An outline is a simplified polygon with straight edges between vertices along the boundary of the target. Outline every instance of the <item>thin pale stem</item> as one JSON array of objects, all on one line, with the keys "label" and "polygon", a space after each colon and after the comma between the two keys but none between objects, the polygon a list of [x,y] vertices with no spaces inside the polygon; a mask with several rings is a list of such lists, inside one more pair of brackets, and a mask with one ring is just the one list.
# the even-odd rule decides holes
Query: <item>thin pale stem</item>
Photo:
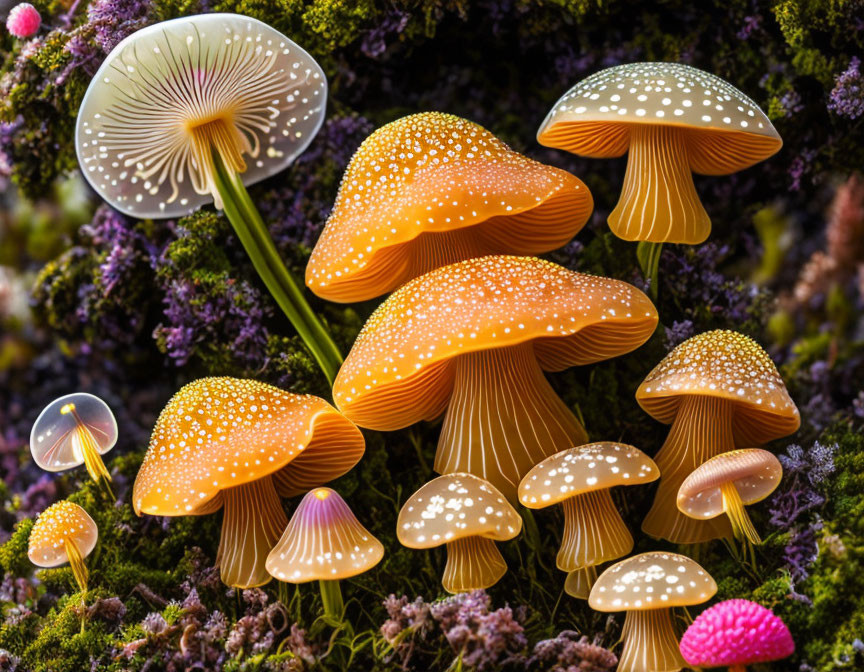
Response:
[{"label": "thin pale stem", "polygon": [[637,246],[637,259],[644,276],[649,282],[648,292],[654,301],[658,297],[659,274],[659,262],[662,255],[663,243],[659,242],[640,241]]},{"label": "thin pale stem", "polygon": [[736,538],[748,541],[754,545],[758,545],[762,543],[759,535],[752,523],[739,494],[737,489],[733,483],[728,482],[721,485],[721,490],[724,509],[731,523],[734,534]]},{"label": "thin pale stem", "polygon": [[338,580],[320,580],[319,584],[325,616],[333,620],[340,622],[342,621],[344,606],[340,585]]},{"label": "thin pale stem", "polygon": [[503,576],[507,569],[506,562],[492,540],[477,536],[470,536],[447,543],[447,561],[441,583],[448,592],[457,593],[489,588]]},{"label": "thin pale stem", "polygon": [[600,564],[626,555],[633,549],[633,538],[614,505],[608,488],[579,494],[564,500],[562,504],[564,516],[564,531],[556,562],[559,570],[570,572],[583,567]]}]

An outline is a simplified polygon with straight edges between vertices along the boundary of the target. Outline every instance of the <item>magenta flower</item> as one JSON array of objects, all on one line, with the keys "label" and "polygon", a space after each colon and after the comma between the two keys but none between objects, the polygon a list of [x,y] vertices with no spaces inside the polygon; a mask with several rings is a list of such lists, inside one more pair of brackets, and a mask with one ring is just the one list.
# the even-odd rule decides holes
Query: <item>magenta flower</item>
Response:
[{"label": "magenta flower", "polygon": [[28,38],[34,35],[38,30],[41,24],[41,16],[34,6],[29,3],[24,2],[17,5],[10,12],[7,19],[6,26],[10,34],[17,38]]}]

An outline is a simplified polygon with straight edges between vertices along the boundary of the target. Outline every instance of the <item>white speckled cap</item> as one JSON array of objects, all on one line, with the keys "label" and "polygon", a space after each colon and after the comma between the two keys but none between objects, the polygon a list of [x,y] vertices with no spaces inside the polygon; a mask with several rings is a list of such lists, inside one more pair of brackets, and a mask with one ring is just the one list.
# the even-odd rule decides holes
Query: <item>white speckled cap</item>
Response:
[{"label": "white speckled cap", "polygon": [[28,557],[33,564],[42,567],[56,567],[69,561],[66,550],[65,539],[71,539],[77,545],[82,557],[86,557],[93,551],[98,539],[98,530],[95,522],[83,508],[74,503],[63,500],[50,506],[40,514],[31,531],[28,546]]}]

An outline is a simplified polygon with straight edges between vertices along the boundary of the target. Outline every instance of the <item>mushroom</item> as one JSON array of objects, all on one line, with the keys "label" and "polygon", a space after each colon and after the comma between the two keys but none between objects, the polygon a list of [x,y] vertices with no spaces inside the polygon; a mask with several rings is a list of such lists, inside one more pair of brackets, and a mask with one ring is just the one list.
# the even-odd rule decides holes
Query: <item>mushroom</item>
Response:
[{"label": "mushroom", "polygon": [[244,184],[253,184],[284,170],[304,151],[323,123],[327,92],[326,78],[321,68],[307,52],[273,28],[253,18],[233,14],[215,13],[178,18],[149,26],[126,37],[110,53],[90,83],[77,115],[76,148],[83,174],[97,193],[116,209],[133,217],[171,218],[186,215],[211,200],[226,213],[259,275],[332,382],[342,357],[302,294],[302,288],[287,270]]},{"label": "mushroom", "polygon": [[114,447],[118,434],[117,424],[113,413],[102,399],[87,393],[74,393],[56,399],[43,409],[33,426],[30,437],[30,450],[34,460],[41,469],[53,472],[64,471],[84,464],[92,480],[103,487],[113,502],[114,496],[110,486],[111,477],[101,457]]},{"label": "mushroom", "polygon": [[296,395],[257,381],[224,377],[199,379],[183,387],[161,412],[133,488],[133,505],[137,514],[168,516],[207,515],[225,507],[217,561],[225,585],[248,588],[269,582],[264,560],[288,524],[279,497],[291,497],[344,474],[356,464],[364,452],[364,441],[360,430],[325,401],[310,395]]},{"label": "mushroom", "polygon": [[577,598],[587,599],[596,574],[595,566],[627,555],[633,549],[633,538],[612,501],[610,488],[621,485],[637,485],[654,481],[659,477],[659,472],[652,459],[633,446],[612,442],[598,442],[564,450],[549,457],[533,467],[522,480],[518,488],[519,503],[529,508],[542,508],[561,503],[564,515],[564,531],[556,562],[558,569],[568,572],[567,592]]},{"label": "mushroom", "polygon": [[790,656],[794,653],[795,645],[788,628],[783,621],[770,610],[756,603],[743,599],[722,601],[705,610],[694,620],[681,639],[680,651],[688,665],[703,668],[728,667],[729,672],[746,672],[747,665],[776,661]]},{"label": "mushroom", "polygon": [[696,244],[704,241],[710,233],[710,221],[694,188],[692,174],[723,175],[743,170],[777,153],[783,142],[767,117],[749,97],[717,76],[680,63],[658,63],[623,64],[595,73],[574,86],[557,101],[537,132],[539,143],[591,158],[610,158],[629,154],[620,200],[607,220],[614,234],[626,240]]},{"label": "mushroom", "polygon": [[576,273],[535,257],[489,256],[445,266],[411,281],[392,294],[368,319],[339,373],[333,389],[335,403],[344,414],[362,427],[387,431],[445,415],[434,466],[438,473],[468,472],[486,479],[514,502],[519,482],[532,466],[560,449],[587,442],[586,431],[545,379],[543,371],[557,371],[618,356],[637,348],[652,335],[658,320],[655,307],[641,291],[622,281]]},{"label": "mushroom", "polygon": [[492,587],[506,573],[507,565],[494,543],[515,538],[521,532],[522,520],[510,503],[491,483],[469,473],[449,473],[434,479],[423,486],[408,499],[400,511],[397,522],[397,536],[401,544],[409,548],[426,549],[446,544],[447,558],[442,584],[449,593],[465,592]]},{"label": "mushroom", "polygon": [[307,493],[294,513],[280,540],[270,552],[266,561],[266,568],[270,575],[281,581],[298,584],[318,580],[320,587],[325,615],[341,621],[343,605],[339,581],[364,573],[379,563],[384,553],[383,545],[358,520],[340,495],[330,488],[320,487]]},{"label": "mushroom", "polygon": [[79,589],[82,593],[86,593],[89,573],[84,560],[93,551],[98,539],[98,530],[96,524],[86,511],[76,504],[64,500],[55,503],[43,511],[36,520],[29,537],[28,556],[31,562],[38,567],[53,568],[68,562]]},{"label": "mushroom", "polygon": [[603,612],[627,612],[622,631],[623,646],[617,672],[674,672],[685,667],[686,663],[681,654],[671,616],[673,608],[704,603],[716,593],[717,586],[713,578],[697,563],[686,556],[667,552],[647,552],[623,560],[611,566],[599,576],[590,593],[589,604],[592,609]]},{"label": "mushroom", "polygon": [[698,543],[712,539],[731,536],[731,527],[725,518],[698,520],[680,513],[677,504],[678,491],[687,476],[708,459],[740,447],[760,445],[795,432],[801,423],[799,413],[770,357],[754,340],[734,331],[716,330],[697,335],[680,344],[649,374],[637,390],[636,397],[642,408],[660,422],[672,425],[666,440],[654,459],[662,475],[652,507],[642,525],[643,531],[654,537],[667,539],[675,543]]},{"label": "mushroom", "polygon": [[405,116],[378,129],[361,144],[345,172],[334,207],[306,268],[306,284],[319,296],[339,302],[362,301],[387,293],[411,279],[439,267],[491,253],[535,255],[563,246],[585,225],[594,204],[589,190],[578,178],[563,170],[538,163],[516,152],[483,127],[459,117],[434,111]]},{"label": "mushroom", "polygon": [[752,448],[735,450],[713,457],[694,470],[684,481],[679,488],[677,500],[678,509],[687,516],[700,520],[715,518],[725,513],[731,522],[733,532],[736,538],[749,540],[752,544],[760,544],[761,540],[744,507],[758,502],[768,497],[778,486],[782,477],[782,466],[778,459],[766,450]]}]

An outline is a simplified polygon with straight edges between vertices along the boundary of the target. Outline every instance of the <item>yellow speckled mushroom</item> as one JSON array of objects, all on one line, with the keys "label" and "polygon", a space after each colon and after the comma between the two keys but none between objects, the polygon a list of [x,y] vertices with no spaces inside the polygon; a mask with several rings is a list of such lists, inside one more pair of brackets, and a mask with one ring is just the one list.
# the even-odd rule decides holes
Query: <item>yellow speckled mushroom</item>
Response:
[{"label": "yellow speckled mushroom", "polygon": [[446,411],[435,461],[437,473],[469,472],[487,480],[514,502],[521,477],[535,464],[559,450],[587,441],[583,427],[551,388],[543,373],[600,361],[632,351],[648,339],[657,325],[657,310],[641,291],[622,281],[576,273],[549,262],[529,257],[490,256],[445,266],[413,280],[392,294],[369,318],[337,376],[333,391],[336,406],[360,426],[386,431],[437,418]]},{"label": "yellow speckled mushroom", "polygon": [[133,487],[133,503],[136,513],[166,516],[205,515],[225,507],[217,561],[224,584],[244,588],[261,585],[270,580],[264,561],[288,523],[278,496],[294,496],[348,472],[364,453],[364,440],[358,428],[322,399],[309,395],[296,395],[257,381],[223,377],[200,379],[183,387],[163,410],[152,433],[150,445]]},{"label": "yellow speckled mushroom", "polygon": [[633,63],[609,68],[593,74],[573,87],[555,104],[538,131],[539,143],[591,158],[610,158],[629,154],[620,200],[608,218],[611,230],[625,240],[696,244],[704,241],[710,233],[710,221],[694,188],[692,174],[725,175],[745,169],[775,154],[783,146],[779,135],[761,109],[744,93],[712,74],[678,63]]},{"label": "yellow speckled mushroom", "polygon": [[642,408],[660,422],[671,424],[669,435],[654,459],[662,475],[653,505],[642,525],[643,531],[652,536],[667,539],[675,543],[697,543],[716,538],[732,536],[727,518],[696,520],[681,513],[676,504],[679,488],[687,476],[708,459],[739,447],[760,445],[795,432],[801,423],[799,413],[770,357],[755,341],[739,333],[726,330],[715,330],[692,337],[675,348],[646,378],[637,390],[636,397]]},{"label": "yellow speckled mushroom", "polygon": [[617,672],[675,672],[688,666],[679,651],[678,638],[671,617],[671,609],[704,603],[716,593],[717,586],[714,580],[698,563],[683,555],[665,552],[648,552],[628,558],[609,567],[596,581],[589,597],[589,607],[600,612],[627,612],[622,632],[623,646]]},{"label": "yellow speckled mushroom", "polygon": [[598,442],[564,450],[549,457],[533,467],[521,481],[518,492],[520,504],[529,508],[542,508],[560,503],[564,512],[564,531],[556,562],[558,569],[569,573],[565,590],[574,597],[587,599],[596,574],[595,566],[619,558],[629,553],[633,547],[633,539],[611,499],[610,488],[618,486],[638,485],[655,481],[660,475],[654,461],[634,446],[612,442]]},{"label": "yellow speckled mushroom", "polygon": [[362,301],[387,293],[411,279],[439,267],[484,254],[539,254],[565,245],[585,224],[594,206],[590,192],[580,180],[566,171],[539,163],[514,151],[483,127],[459,117],[434,111],[406,116],[375,131],[360,146],[346,170],[333,211],[311,255],[306,272],[306,285],[321,297],[340,302]]},{"label": "yellow speckled mushroom", "polygon": [[446,544],[447,562],[441,583],[448,592],[455,593],[490,588],[506,573],[507,565],[493,541],[511,540],[521,532],[522,520],[513,507],[496,488],[482,479],[467,473],[451,473],[436,478],[423,486],[407,500],[400,511],[397,523],[397,535],[400,543],[409,548],[426,549]]},{"label": "yellow speckled mushroom", "polygon": [[29,538],[28,555],[31,562],[39,567],[52,568],[68,562],[80,591],[86,592],[89,573],[83,560],[93,551],[98,539],[98,530],[94,521],[82,507],[64,500],[55,503],[41,513],[34,524]]}]

